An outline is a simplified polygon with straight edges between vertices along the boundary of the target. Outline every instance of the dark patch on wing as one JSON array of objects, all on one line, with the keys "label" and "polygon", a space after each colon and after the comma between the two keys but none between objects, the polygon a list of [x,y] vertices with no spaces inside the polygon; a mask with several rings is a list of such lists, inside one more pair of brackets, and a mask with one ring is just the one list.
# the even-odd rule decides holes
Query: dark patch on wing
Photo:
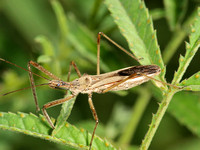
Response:
[{"label": "dark patch on wing", "polygon": [[117,74],[121,76],[129,76],[133,74],[138,74],[143,73],[141,74],[146,74],[146,75],[155,73],[160,72],[160,67],[156,65],[148,65],[142,66],[143,65],[139,66],[134,66],[130,68],[123,70],[119,71]]}]

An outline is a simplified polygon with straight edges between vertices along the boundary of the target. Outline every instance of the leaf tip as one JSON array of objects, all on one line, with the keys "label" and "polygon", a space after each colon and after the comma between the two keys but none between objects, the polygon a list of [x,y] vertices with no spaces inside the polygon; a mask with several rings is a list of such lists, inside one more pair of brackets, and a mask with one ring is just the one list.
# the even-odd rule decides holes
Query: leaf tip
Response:
[{"label": "leaf tip", "polygon": [[180,54],[179,61],[179,62],[183,62],[185,58],[181,55]]},{"label": "leaf tip", "polygon": [[144,2],[142,0],[139,6],[140,9],[143,9],[144,7]]},{"label": "leaf tip", "polygon": [[190,49],[191,47],[191,46],[188,42],[184,42],[186,43],[186,49]]}]

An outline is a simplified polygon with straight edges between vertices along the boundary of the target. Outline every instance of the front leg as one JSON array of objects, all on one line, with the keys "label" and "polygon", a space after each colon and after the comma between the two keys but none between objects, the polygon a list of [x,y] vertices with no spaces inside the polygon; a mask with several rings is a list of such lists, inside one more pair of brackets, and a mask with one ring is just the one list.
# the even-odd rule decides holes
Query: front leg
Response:
[{"label": "front leg", "polygon": [[28,64],[28,68],[29,72],[28,70],[30,82],[31,84],[31,88],[35,103],[36,107],[36,110],[37,112],[40,111],[39,104],[38,103],[36,91],[35,84],[32,72],[31,69],[30,63],[31,65],[30,61]]},{"label": "front leg", "polygon": [[53,101],[48,103],[43,106],[42,110],[43,114],[51,127],[54,129],[55,127],[48,114],[46,110],[48,108],[61,104],[73,98],[74,96],[75,98],[75,95],[71,95],[65,98]]},{"label": "front leg", "polygon": [[[28,65],[29,79],[30,79],[31,87],[35,103],[36,107],[36,111],[40,111],[40,109],[38,103],[36,92],[35,84],[33,76],[33,72],[31,70],[31,65],[37,69],[41,71],[47,75],[55,80],[61,80],[61,79],[57,77],[53,74],[37,63],[32,61],[29,61]],[[46,79],[50,81],[49,79],[45,78]]]}]

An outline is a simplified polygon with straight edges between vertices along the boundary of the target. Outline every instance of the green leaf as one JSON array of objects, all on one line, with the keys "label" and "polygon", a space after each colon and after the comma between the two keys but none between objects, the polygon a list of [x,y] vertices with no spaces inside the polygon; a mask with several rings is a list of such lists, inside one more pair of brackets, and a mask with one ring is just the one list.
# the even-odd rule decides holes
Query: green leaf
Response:
[{"label": "green leaf", "polygon": [[54,48],[51,42],[48,38],[42,35],[38,36],[35,38],[35,40],[36,42],[40,44],[41,44],[43,50],[43,54],[49,56],[55,56]]},{"label": "green leaf", "polygon": [[199,107],[200,107],[199,103],[199,99],[200,99],[199,95],[187,92],[180,92],[176,94],[175,94],[169,106],[168,111],[174,115],[178,120],[180,122],[184,125],[185,125],[194,133],[200,137],[200,121],[199,117],[200,115],[200,111]]},{"label": "green leaf", "polygon": [[40,63],[47,63],[51,62],[51,57],[47,55],[41,55],[37,58],[37,62]]},{"label": "green leaf", "polygon": [[[95,122],[92,117],[91,119],[87,120],[83,121],[85,120],[81,121],[79,121],[76,123],[76,127],[81,128],[83,128],[88,131],[92,133],[93,131],[94,126]],[[106,130],[104,125],[103,124],[99,124],[95,133],[96,134],[100,136],[101,137],[105,137],[109,139],[110,139],[107,135],[107,130]]]},{"label": "green leaf", "polygon": [[160,66],[162,70],[161,74],[159,75],[160,79],[160,80],[164,81],[165,69],[161,56],[160,51],[160,49],[157,42],[156,32],[154,31],[153,26],[152,20],[146,7],[143,1],[137,0],[131,1],[133,0],[105,0],[105,2],[112,15],[122,34],[126,39],[128,42],[130,50],[132,51],[137,58],[141,58],[140,63],[143,65],[152,64],[156,64]]},{"label": "green leaf", "polygon": [[[67,101],[66,102],[62,104],[62,108],[59,115],[57,119],[55,128],[52,133],[52,135],[55,135],[62,127],[64,125],[70,114],[76,99],[76,97],[72,98],[71,100]],[[64,97],[70,96],[70,94],[66,94],[68,95]]]},{"label": "green leaf", "polygon": [[63,38],[64,38],[67,36],[69,29],[68,31],[68,26],[67,26],[68,24],[67,20],[65,16],[64,11],[60,3],[56,0],[52,0],[51,3],[53,8],[56,15],[59,26],[59,28],[61,32]]},{"label": "green leaf", "polygon": [[[38,63],[44,63],[46,68],[51,71],[54,72],[55,72],[56,75],[61,76],[61,70],[60,63],[56,57],[57,57],[56,53],[56,49],[50,40],[46,37],[42,35],[38,36],[35,39],[36,42],[40,43],[41,47],[42,45],[43,55],[40,55],[37,60]],[[47,64],[48,63],[50,64]]]},{"label": "green leaf", "polygon": [[174,78],[172,82],[172,84],[176,84],[179,83],[182,78],[182,77],[184,74],[192,59],[196,53],[200,45],[200,7],[198,10],[198,15],[196,15],[196,20],[194,24],[191,28],[191,35],[189,37],[189,43],[186,43],[186,53],[184,57],[182,56],[180,56],[179,61],[179,67],[177,71],[178,72],[175,72]]},{"label": "green leaf", "polygon": [[[52,129],[51,129],[43,116],[38,117],[32,114],[21,113],[21,112],[16,114],[12,113],[10,113],[0,112],[0,128],[5,130],[9,130],[19,132],[36,137],[44,139],[50,141],[63,144],[66,146],[66,149],[70,148],[81,149],[88,149],[89,141],[90,143],[91,136],[88,132],[83,129],[78,129],[74,126],[66,122],[64,126],[58,131],[56,135],[52,136],[50,134]],[[96,149],[98,150],[102,149],[109,150],[113,150],[115,149],[108,141],[100,139],[99,137],[95,136],[94,138],[93,145],[92,149]]]},{"label": "green leaf", "polygon": [[181,0],[183,1],[177,0],[164,0],[165,12],[166,16],[168,20],[169,25],[172,31],[173,30],[174,30],[179,23],[180,26],[180,23],[182,20],[187,10],[187,8],[188,0]]},{"label": "green leaf", "polygon": [[184,88],[185,90],[200,91],[200,71],[198,72],[197,73],[193,75],[188,79],[183,80],[179,85],[182,86],[186,86]]}]

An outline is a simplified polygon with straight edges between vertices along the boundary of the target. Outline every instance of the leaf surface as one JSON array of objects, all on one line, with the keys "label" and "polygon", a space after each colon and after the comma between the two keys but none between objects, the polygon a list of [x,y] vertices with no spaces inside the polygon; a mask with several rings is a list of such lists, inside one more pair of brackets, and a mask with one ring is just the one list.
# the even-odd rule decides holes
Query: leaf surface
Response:
[{"label": "leaf surface", "polygon": [[130,49],[137,58],[144,58],[139,61],[143,65],[151,64],[155,64],[159,65],[162,71],[160,75],[159,74],[160,80],[164,81],[165,69],[161,56],[160,51],[160,49],[157,42],[156,32],[154,31],[153,26],[152,20],[146,7],[144,3],[139,0],[106,0],[105,2],[112,15],[122,34],[126,39],[128,41],[129,47]]},{"label": "leaf surface", "polygon": [[[23,113],[20,112],[16,114],[14,113],[10,113],[0,112],[0,128],[2,129],[14,131],[23,133],[29,135],[33,136],[47,140],[58,143],[63,143],[66,147],[66,149],[71,148],[80,149],[88,149],[89,141],[90,143],[91,135],[87,131],[83,129],[79,129],[72,125],[66,122],[64,126],[53,136],[50,135],[50,134],[52,130],[48,124],[43,116],[38,117],[33,114],[29,114]],[[115,149],[108,141],[100,139],[99,137],[95,136],[94,139],[93,144],[93,148],[91,149],[95,149],[99,150],[101,149],[110,150],[115,150]]]}]

